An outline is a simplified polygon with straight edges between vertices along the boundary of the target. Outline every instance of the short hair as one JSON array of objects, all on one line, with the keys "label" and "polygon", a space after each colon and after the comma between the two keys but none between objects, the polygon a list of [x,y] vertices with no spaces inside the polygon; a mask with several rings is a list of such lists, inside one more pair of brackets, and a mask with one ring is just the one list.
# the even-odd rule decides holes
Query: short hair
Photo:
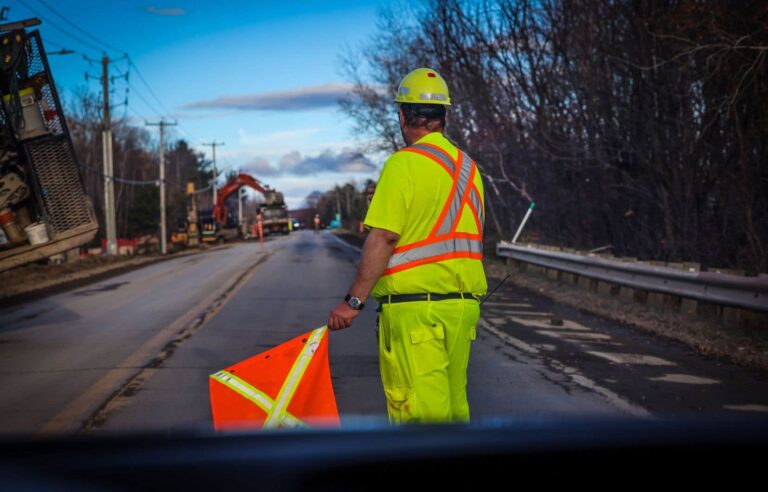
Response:
[{"label": "short hair", "polygon": [[401,103],[400,108],[403,112],[405,119],[406,126],[417,128],[422,127],[432,130],[433,126],[431,123],[439,121],[441,129],[446,127],[446,107],[440,104]]}]

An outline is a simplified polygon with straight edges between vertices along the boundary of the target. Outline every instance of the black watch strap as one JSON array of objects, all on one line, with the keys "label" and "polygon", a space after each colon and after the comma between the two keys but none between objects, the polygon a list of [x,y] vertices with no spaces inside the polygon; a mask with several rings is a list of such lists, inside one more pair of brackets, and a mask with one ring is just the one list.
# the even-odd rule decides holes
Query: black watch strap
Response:
[{"label": "black watch strap", "polygon": [[[363,309],[365,305],[364,302],[360,302],[360,303],[357,308],[354,307],[350,305],[350,306],[352,309],[361,310]],[[352,296],[349,294],[347,294],[344,299],[344,300],[349,306],[349,302],[353,296]]]}]

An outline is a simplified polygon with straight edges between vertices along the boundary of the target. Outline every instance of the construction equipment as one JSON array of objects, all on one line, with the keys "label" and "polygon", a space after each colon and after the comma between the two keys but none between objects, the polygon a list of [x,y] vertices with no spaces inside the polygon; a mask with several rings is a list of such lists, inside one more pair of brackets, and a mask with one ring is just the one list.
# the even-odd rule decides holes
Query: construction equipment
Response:
[{"label": "construction equipment", "polygon": [[265,232],[282,232],[286,234],[289,232],[289,219],[287,209],[282,194],[273,189],[246,173],[240,173],[217,191],[217,199],[212,213],[200,213],[200,228],[203,242],[222,242],[235,239],[240,235],[240,230],[235,223],[231,223],[227,202],[228,197],[237,192],[242,186],[247,186],[263,194],[265,200],[258,208],[264,219],[263,223]]},{"label": "construction equipment", "polygon": [[282,193],[273,190],[269,190],[264,193],[265,201],[259,205],[259,211],[262,215],[263,219],[263,229],[265,233],[276,233],[289,234],[292,228],[291,220],[288,213],[284,198]]},{"label": "construction equipment", "polygon": [[0,26],[0,151],[0,226],[3,232],[0,236],[0,271],[62,253],[89,242],[95,237],[98,227],[91,203],[86,195],[77,166],[73,146],[39,32],[25,29],[41,23],[37,18]]},{"label": "construction equipment", "polygon": [[195,186],[193,182],[187,182],[187,198],[188,202],[187,215],[186,219],[179,219],[176,227],[171,236],[171,243],[177,247],[195,247],[199,245],[200,239],[200,235],[198,223],[198,219],[197,204]]}]

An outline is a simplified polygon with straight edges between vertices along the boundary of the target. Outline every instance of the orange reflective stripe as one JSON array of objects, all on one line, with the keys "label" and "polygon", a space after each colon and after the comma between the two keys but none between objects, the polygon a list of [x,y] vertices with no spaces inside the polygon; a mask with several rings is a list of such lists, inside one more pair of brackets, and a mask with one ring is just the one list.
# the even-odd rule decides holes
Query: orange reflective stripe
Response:
[{"label": "orange reflective stripe", "polygon": [[434,243],[391,255],[387,267],[392,268],[418,260],[425,258],[431,258],[441,256],[445,254],[459,252],[482,253],[482,242],[477,240],[464,238],[457,238],[452,236]]},{"label": "orange reflective stripe", "polygon": [[393,254],[402,252],[419,247],[435,243],[450,238],[468,239],[481,240],[483,236],[479,233],[475,233],[457,232],[455,233],[432,237],[429,237],[423,240],[398,247],[394,249]]},{"label": "orange reflective stripe", "polygon": [[483,224],[481,216],[483,211],[478,211],[479,205],[474,199],[478,199],[476,189],[473,185],[472,191],[472,199],[468,200],[468,204],[472,210],[476,224],[479,236],[481,236],[483,231]]},{"label": "orange reflective stripe", "polygon": [[395,273],[419,266],[424,264],[438,262],[452,259],[467,258],[482,260],[482,253],[463,252],[453,252],[433,257],[430,257],[412,261],[412,262],[395,267],[389,268],[384,271],[383,275],[387,275]]},{"label": "orange reflective stripe", "polygon": [[[438,164],[452,175],[453,181],[449,195],[433,228],[425,239],[396,247],[389,260],[387,268],[382,275],[388,275],[425,264],[460,258],[482,259],[482,198],[474,182],[478,167],[463,151],[459,150],[457,159],[453,159],[444,149],[431,144],[424,143],[411,146],[401,150],[419,154]],[[477,227],[477,233],[456,232],[465,206],[469,206]]]}]

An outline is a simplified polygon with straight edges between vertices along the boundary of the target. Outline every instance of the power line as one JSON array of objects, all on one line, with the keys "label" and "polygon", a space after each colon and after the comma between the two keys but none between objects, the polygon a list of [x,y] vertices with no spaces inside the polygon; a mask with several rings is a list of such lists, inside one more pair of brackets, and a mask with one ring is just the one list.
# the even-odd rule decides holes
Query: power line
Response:
[{"label": "power line", "polygon": [[47,45],[51,45],[62,50],[65,50],[70,51],[75,54],[80,54],[78,55],[87,56],[82,52],[77,50],[73,50],[69,47],[50,40],[46,40],[44,44]]},{"label": "power line", "polygon": [[136,94],[150,111],[154,112],[158,117],[165,116],[161,112],[157,111],[157,109],[151,104],[148,101],[135,87],[132,83],[128,82],[128,87],[131,89],[132,93]]},{"label": "power line", "polygon": [[181,130],[194,142],[198,144],[202,144],[202,140],[194,136],[184,125],[179,122],[178,125]]},{"label": "power line", "polygon": [[[159,116],[170,116],[172,113],[164,104],[151,87],[146,80],[138,67],[128,55],[128,62],[135,70],[140,79],[152,97],[166,113],[162,115],[155,109],[142,97],[142,100]],[[193,135],[186,126],[179,122],[177,122],[179,128],[193,141],[201,145],[202,140]],[[131,86],[134,91],[136,91],[136,87]]]},{"label": "power line", "polygon": [[[55,28],[76,41],[84,45],[97,50],[104,48],[121,53],[124,53],[130,66],[134,68],[141,81],[151,96],[165,113],[165,115],[163,115],[151,104],[147,100],[134,86],[129,83],[127,84],[138,96],[151,111],[160,116],[168,116],[172,113],[154,91],[136,64],[130,57],[126,51],[116,47],[93,35],[89,32],[82,28],[44,0],[38,0],[42,5],[67,24],[83,35],[100,45],[100,47],[82,39],[48,19],[30,6],[25,0],[18,0],[22,5]],[[202,143],[202,141],[194,136],[185,126],[180,124],[180,129],[195,142]],[[52,42],[54,46],[65,49],[65,47]],[[88,59],[87,55],[83,54],[86,59]]]},{"label": "power line", "polygon": [[61,27],[56,23],[47,18],[41,14],[36,10],[29,5],[25,0],[17,0],[35,15],[46,22],[46,23],[51,25],[51,27],[55,28],[76,41],[88,47],[97,51],[102,51],[102,48],[86,41],[85,41],[71,33],[67,30]]},{"label": "power line", "polygon": [[44,0],[39,0],[37,1],[47,8],[57,16],[75,29],[94,41],[111,50],[122,53],[125,53],[125,51],[117,48],[97,38],[88,32],[81,28],[76,24],[70,20],[51,6]]},{"label": "power line", "polygon": [[129,105],[127,105],[127,109],[130,111],[137,117],[142,121],[146,121],[149,119],[137,111],[134,107]]},{"label": "power line", "polygon": [[152,89],[150,85],[149,85],[144,77],[138,67],[129,56],[128,59],[129,64],[135,69],[137,74],[141,80],[147,88],[149,92],[158,103],[162,109],[166,110],[166,116],[171,115],[171,111],[164,105],[160,99]]},{"label": "power line", "polygon": [[[112,176],[111,179],[115,182],[131,185],[155,185],[159,184],[159,180],[132,180],[120,177]],[[80,168],[99,175],[103,177],[108,177],[104,172],[96,168],[90,166],[81,162],[77,162],[77,166]]]}]

